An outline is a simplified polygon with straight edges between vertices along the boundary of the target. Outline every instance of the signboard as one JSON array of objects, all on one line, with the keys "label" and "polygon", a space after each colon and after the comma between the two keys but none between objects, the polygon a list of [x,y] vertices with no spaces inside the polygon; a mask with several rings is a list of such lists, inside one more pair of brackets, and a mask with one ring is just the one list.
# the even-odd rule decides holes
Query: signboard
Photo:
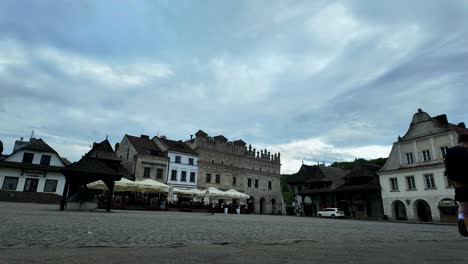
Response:
[{"label": "signboard", "polygon": [[45,177],[45,172],[40,170],[24,169],[23,172],[23,176],[32,177]]}]

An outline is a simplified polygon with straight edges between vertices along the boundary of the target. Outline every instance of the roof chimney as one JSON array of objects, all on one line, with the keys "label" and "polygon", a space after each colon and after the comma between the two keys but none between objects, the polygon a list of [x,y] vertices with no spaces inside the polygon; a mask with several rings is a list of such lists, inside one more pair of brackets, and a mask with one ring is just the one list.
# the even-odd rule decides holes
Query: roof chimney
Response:
[{"label": "roof chimney", "polygon": [[460,122],[458,125],[458,127],[465,128],[466,128],[466,126],[464,122]]},{"label": "roof chimney", "polygon": [[0,158],[2,156],[3,148],[3,144],[1,140],[0,141]]},{"label": "roof chimney", "polygon": [[22,137],[20,137],[20,141],[23,141],[24,138]]},{"label": "roof chimney", "polygon": [[147,135],[143,135],[143,133],[140,137],[144,139],[149,139],[149,136]]},{"label": "roof chimney", "polygon": [[190,135],[190,140],[194,139],[193,138],[193,135]]}]

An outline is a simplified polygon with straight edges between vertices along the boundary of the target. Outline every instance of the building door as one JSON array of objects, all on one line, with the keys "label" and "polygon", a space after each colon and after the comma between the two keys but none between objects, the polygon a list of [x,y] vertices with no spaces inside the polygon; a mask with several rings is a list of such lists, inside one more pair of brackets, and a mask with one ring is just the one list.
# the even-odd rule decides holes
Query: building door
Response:
[{"label": "building door", "polygon": [[271,213],[273,214],[277,213],[275,212],[276,210],[276,203],[275,199],[271,199]]},{"label": "building door", "polygon": [[260,214],[263,214],[265,209],[265,200],[266,199],[262,198],[260,200]]},{"label": "building door", "polygon": [[406,209],[405,205],[400,201],[398,200],[393,202],[393,207],[394,219],[399,220],[407,220],[407,216]]},{"label": "building door", "polygon": [[417,200],[415,203],[416,211],[419,221],[425,222],[429,222],[432,221],[432,217],[430,207],[428,203],[426,201],[422,200]]},{"label": "building door", "polygon": [[38,183],[38,179],[31,178],[27,178],[25,184],[24,188],[24,192],[36,192],[37,190]]}]

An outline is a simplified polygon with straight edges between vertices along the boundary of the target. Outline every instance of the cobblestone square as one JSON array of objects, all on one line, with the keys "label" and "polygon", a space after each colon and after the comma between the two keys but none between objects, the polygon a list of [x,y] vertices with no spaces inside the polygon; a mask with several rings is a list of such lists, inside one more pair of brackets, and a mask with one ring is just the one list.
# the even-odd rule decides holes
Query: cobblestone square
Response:
[{"label": "cobblestone square", "polygon": [[[277,260],[288,256],[294,260],[298,257],[318,260],[320,256],[329,255],[340,258],[353,255],[356,261],[362,256],[373,255],[378,258],[393,255],[408,258],[419,257],[423,259],[433,258],[439,261],[452,262],[461,261],[468,256],[467,251],[468,241],[459,236],[455,226],[330,219],[284,216],[256,215],[234,215],[168,212],[132,211],[115,210],[111,213],[58,211],[58,206],[14,203],[0,203],[0,262],[15,254],[24,259],[30,254],[42,255],[60,250],[66,252],[92,249],[96,256],[106,256],[97,253],[119,248],[132,251],[137,250],[153,254],[159,250],[176,253],[192,255],[191,250],[197,249],[198,253],[210,254],[224,250],[229,251],[242,249],[243,256],[255,255],[255,250],[261,248],[265,251],[273,251],[269,256],[281,253]],[[24,249],[28,249],[28,254],[19,253]]]}]

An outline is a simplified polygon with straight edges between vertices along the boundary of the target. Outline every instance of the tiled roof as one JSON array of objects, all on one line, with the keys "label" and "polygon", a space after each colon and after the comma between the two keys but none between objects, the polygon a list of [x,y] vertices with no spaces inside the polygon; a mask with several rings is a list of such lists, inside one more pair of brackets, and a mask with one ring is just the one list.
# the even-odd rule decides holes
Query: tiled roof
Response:
[{"label": "tiled roof", "polygon": [[45,152],[56,153],[56,151],[47,144],[41,139],[30,138],[29,144],[28,144],[20,148],[22,150],[27,150]]},{"label": "tiled roof", "polygon": [[95,143],[94,142],[93,147],[86,155],[88,157],[97,158],[102,159],[119,161],[120,159],[115,153],[112,147],[107,139],[100,143]]},{"label": "tiled roof", "polygon": [[349,173],[344,176],[345,179],[351,178],[368,177],[374,177],[378,176],[377,173],[381,168],[381,166],[373,165],[369,164],[357,163]]},{"label": "tiled roof", "polygon": [[168,148],[170,150],[182,153],[185,153],[193,155],[198,155],[197,153],[186,144],[184,142],[180,141],[171,140],[166,138],[161,138],[161,139],[163,142]]},{"label": "tiled roof", "polygon": [[332,167],[322,166],[312,165],[314,166],[305,165],[303,164],[298,172],[289,176],[287,182],[290,183],[294,183],[305,182],[309,183],[316,182],[332,182],[336,180],[341,180],[342,177],[346,175],[349,171],[344,169]]},{"label": "tiled roof", "polygon": [[161,152],[161,149],[156,145],[154,141],[146,137],[137,137],[129,135],[126,135],[130,142],[136,150],[138,154],[143,155],[159,156]]},{"label": "tiled roof", "polygon": [[123,177],[128,176],[128,172],[121,164],[120,159],[116,156],[109,143],[106,138],[103,142],[94,144],[93,148],[78,161],[63,169],[65,173],[69,172],[73,172],[76,174],[83,174],[83,176],[87,174],[102,175],[104,176],[107,175],[115,177]]}]

